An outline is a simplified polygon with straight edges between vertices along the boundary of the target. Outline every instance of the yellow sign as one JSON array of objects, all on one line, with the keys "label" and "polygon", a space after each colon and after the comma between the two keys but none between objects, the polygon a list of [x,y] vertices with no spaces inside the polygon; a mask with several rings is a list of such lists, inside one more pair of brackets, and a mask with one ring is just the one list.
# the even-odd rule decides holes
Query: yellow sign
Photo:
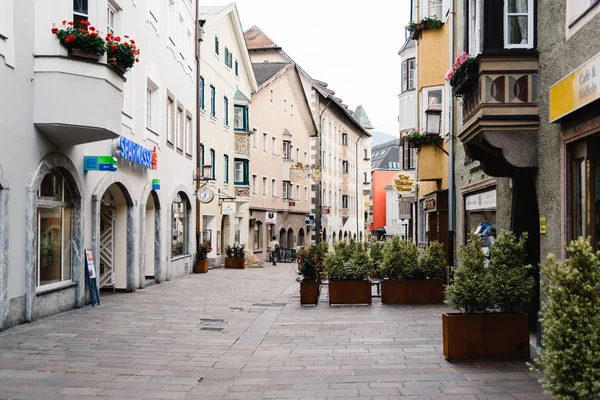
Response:
[{"label": "yellow sign", "polygon": [[547,224],[546,217],[540,217],[540,234],[546,234],[547,232]]},{"label": "yellow sign", "polygon": [[404,173],[398,173],[393,180],[393,186],[397,193],[402,194],[407,194],[413,192],[415,183],[413,176],[402,174]]},{"label": "yellow sign", "polygon": [[598,54],[583,65],[567,76],[550,88],[550,122],[554,122],[574,111],[600,98],[600,54]]}]

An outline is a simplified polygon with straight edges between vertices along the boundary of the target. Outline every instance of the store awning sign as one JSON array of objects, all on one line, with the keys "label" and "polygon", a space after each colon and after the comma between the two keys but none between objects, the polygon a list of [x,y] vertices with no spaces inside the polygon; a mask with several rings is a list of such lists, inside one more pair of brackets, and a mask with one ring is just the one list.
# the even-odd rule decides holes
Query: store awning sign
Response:
[{"label": "store awning sign", "polygon": [[550,122],[554,122],[567,115],[600,98],[600,54],[597,55],[591,59],[550,88],[550,107],[549,118]]}]

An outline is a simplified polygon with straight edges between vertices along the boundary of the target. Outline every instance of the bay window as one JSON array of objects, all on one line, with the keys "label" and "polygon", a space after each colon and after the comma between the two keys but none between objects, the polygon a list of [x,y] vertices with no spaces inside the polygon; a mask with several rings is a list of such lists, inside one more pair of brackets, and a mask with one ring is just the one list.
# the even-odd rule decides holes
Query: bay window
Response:
[{"label": "bay window", "polygon": [[248,160],[235,159],[234,164],[234,185],[249,185],[249,173]]},{"label": "bay window", "polygon": [[234,130],[239,131],[249,131],[249,125],[248,118],[249,120],[248,111],[248,107],[239,105],[234,105]]},{"label": "bay window", "polygon": [[402,64],[402,77],[401,88],[402,92],[409,90],[415,90],[415,58],[411,58],[406,60]]},{"label": "bay window", "polygon": [[506,0],[504,3],[504,36],[505,48],[533,48],[533,0]]},{"label": "bay window", "polygon": [[291,142],[286,140],[283,140],[283,158],[287,160],[291,159]]}]

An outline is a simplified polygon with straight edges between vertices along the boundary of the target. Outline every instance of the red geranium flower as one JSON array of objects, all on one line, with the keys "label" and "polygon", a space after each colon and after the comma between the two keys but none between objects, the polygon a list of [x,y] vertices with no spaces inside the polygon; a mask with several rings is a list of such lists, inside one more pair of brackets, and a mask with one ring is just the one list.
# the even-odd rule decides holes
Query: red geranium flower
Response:
[{"label": "red geranium flower", "polygon": [[118,36],[117,36],[113,39],[117,42],[120,42],[121,38]]},{"label": "red geranium flower", "polygon": [[135,58],[137,59],[134,61],[139,62],[139,58]]},{"label": "red geranium flower", "polygon": [[95,32],[96,28],[92,26],[91,27],[90,25],[89,30],[93,32],[94,30]]},{"label": "red geranium flower", "polygon": [[53,28],[51,29],[53,30],[51,30],[53,34],[57,34],[59,31],[59,29],[55,27]]},{"label": "red geranium flower", "polygon": [[69,23],[68,21],[68,25],[73,26],[74,24],[74,23],[70,21]]},{"label": "red geranium flower", "polygon": [[112,44],[111,46],[111,50],[116,51],[117,47],[115,44]]}]

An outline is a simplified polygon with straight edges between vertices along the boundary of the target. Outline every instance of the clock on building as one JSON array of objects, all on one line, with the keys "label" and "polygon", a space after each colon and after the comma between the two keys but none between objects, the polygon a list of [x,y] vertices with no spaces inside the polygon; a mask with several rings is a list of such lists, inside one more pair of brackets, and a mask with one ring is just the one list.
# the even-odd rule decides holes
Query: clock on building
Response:
[{"label": "clock on building", "polygon": [[213,191],[209,188],[202,188],[198,190],[197,195],[198,200],[203,203],[209,203],[213,200],[214,196],[214,195]]}]

